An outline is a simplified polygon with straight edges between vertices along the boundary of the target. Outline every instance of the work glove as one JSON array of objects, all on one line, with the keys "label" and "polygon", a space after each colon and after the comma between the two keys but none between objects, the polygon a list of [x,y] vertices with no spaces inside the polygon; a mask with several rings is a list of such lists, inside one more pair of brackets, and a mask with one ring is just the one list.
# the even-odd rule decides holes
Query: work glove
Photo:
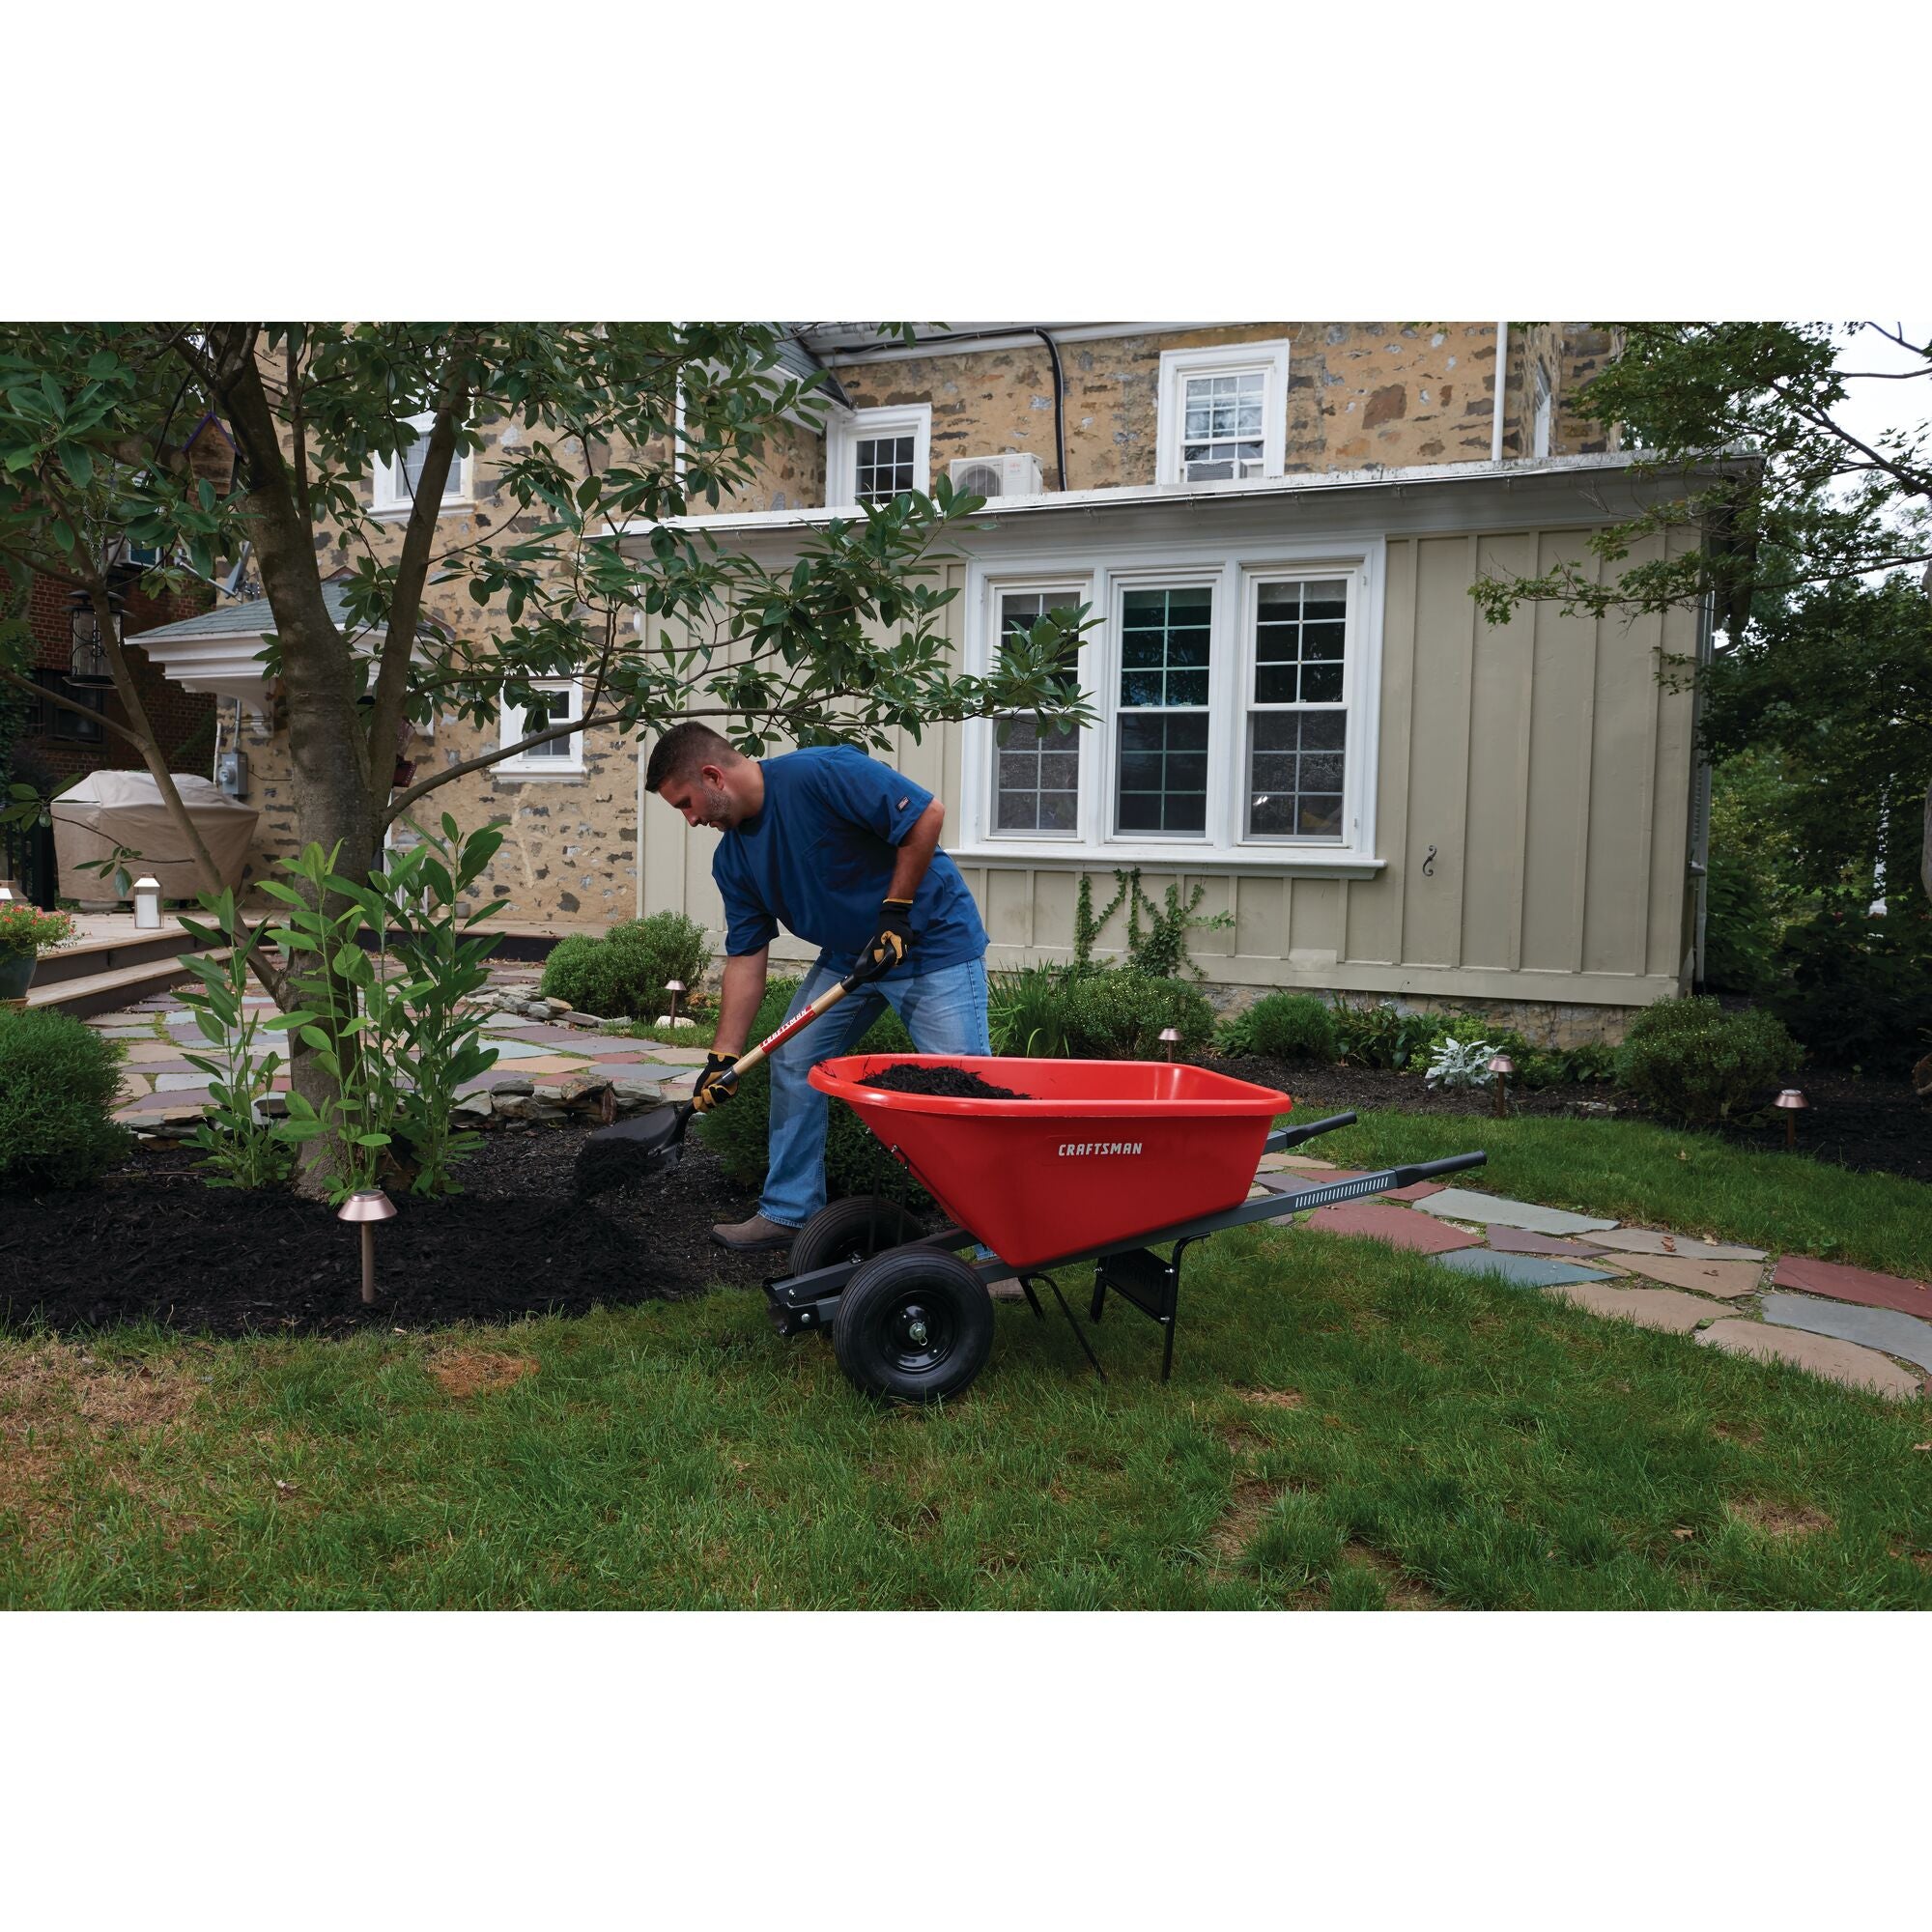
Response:
[{"label": "work glove", "polygon": [[881,977],[897,967],[907,957],[913,943],[911,924],[912,900],[887,897],[882,903],[879,930],[862,951],[852,978],[861,984]]},{"label": "work glove", "polygon": [[705,1065],[695,1086],[693,1097],[694,1109],[699,1113],[706,1113],[730,1098],[736,1090],[736,1081],[724,1082],[722,1076],[736,1064],[737,1055],[712,1052],[707,1055]]}]

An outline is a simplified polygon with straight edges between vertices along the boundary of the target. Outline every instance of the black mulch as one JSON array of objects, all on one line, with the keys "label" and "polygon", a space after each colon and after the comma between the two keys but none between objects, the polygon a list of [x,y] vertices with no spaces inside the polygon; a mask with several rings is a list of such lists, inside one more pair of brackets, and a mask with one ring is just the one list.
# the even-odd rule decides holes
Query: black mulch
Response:
[{"label": "black mulch", "polygon": [[325,1205],[205,1185],[185,1152],[139,1151],[97,1188],[75,1195],[0,1196],[0,1328],[25,1329],[38,1320],[69,1332],[150,1316],[172,1328],[224,1335],[251,1332],[338,1334],[363,1327],[421,1329],[457,1321],[499,1323],[529,1316],[694,1295],[716,1284],[754,1286],[782,1268],[783,1255],[734,1256],[709,1240],[712,1223],[744,1219],[756,1204],[693,1138],[678,1164],[583,1204],[575,1197],[573,1166],[587,1130],[561,1125],[496,1131],[461,1169],[466,1193],[436,1202],[397,1194],[398,1217],[377,1227],[378,1301],[361,1304],[358,1233]]},{"label": "black mulch", "polygon": [[1000,1099],[1035,1097],[992,1083],[963,1067],[920,1065],[902,1064],[889,1067],[859,1084],[897,1093],[964,1099]]},{"label": "black mulch", "polygon": [[[1799,1075],[1811,1107],[1799,1114],[1798,1150],[1815,1159],[1861,1171],[1883,1172],[1932,1183],[1932,1107],[1916,1097],[1909,1081],[1859,1078],[1827,1069],[1807,1068]],[[1298,1097],[1304,1092],[1318,1100],[1321,1111],[1393,1109],[1421,1113],[1490,1115],[1494,1104],[1488,1092],[1441,1093],[1426,1089],[1422,1075],[1340,1065],[1316,1067],[1255,1057],[1229,1060],[1207,1055],[1195,1064],[1262,1085],[1281,1088]],[[1511,1088],[1511,1109],[1526,1116],[1554,1117],[1572,1114],[1627,1119],[1648,1118],[1613,1086],[1585,1084],[1532,1090]],[[1723,1131],[1735,1145],[1761,1151],[1780,1151],[1785,1145],[1784,1116],[1767,1110]]]}]

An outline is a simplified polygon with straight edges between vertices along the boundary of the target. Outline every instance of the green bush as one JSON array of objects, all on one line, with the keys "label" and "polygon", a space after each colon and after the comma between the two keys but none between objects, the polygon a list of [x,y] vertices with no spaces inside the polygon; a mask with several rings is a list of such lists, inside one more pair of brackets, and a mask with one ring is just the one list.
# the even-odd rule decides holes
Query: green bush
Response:
[{"label": "green bush", "polygon": [[1926,1050],[1928,1030],[1932,1030],[1932,920],[1914,885],[1902,883],[1890,911],[1873,914],[1857,901],[1841,903],[1786,931],[1781,957],[1791,976],[1771,997],[1768,1004],[1797,1038],[1828,1062],[1898,1077]]},{"label": "green bush", "polygon": [[52,1010],[0,1009],[0,1186],[10,1189],[76,1188],[90,1184],[129,1147],[128,1132],[110,1118],[119,1081],[120,1047],[81,1022]]},{"label": "green bush", "polygon": [[995,1054],[1022,1057],[1065,1057],[1067,1052],[1065,1030],[1065,996],[1071,976],[1065,968],[1037,965],[989,975],[988,1019],[991,1043]]},{"label": "green bush", "polygon": [[540,987],[543,996],[567,1000],[573,1008],[604,1017],[629,1016],[652,1021],[668,1010],[667,983],[676,978],[688,988],[696,988],[711,960],[710,943],[704,927],[682,915],[667,911],[614,924],[602,940],[575,934],[559,942],[549,954]]},{"label": "green bush", "polygon": [[1691,1125],[1715,1125],[1753,1110],[1796,1068],[1802,1051],[1776,1017],[1761,1009],[1727,1012],[1714,997],[1696,996],[1662,1001],[1644,1009],[1633,1021],[1616,1062],[1618,1080],[1634,1096],[1666,1116]]},{"label": "green bush", "polygon": [[[702,1117],[695,1126],[705,1147],[719,1158],[731,1178],[749,1188],[761,1185],[768,1163],[770,1076],[762,1064],[746,1074],[732,1099]],[[837,1101],[831,1103],[825,1166],[830,1199],[874,1192],[895,1193],[903,1177],[851,1109]],[[781,1025],[801,981],[777,978],[769,981],[749,1037],[763,1039]],[[850,1052],[909,1053],[914,1049],[902,1022],[889,1009],[876,1019]],[[909,1197],[916,1208],[925,1203],[923,1193],[915,1189]]]},{"label": "green bush", "polygon": [[1353,1063],[1366,1067],[1402,1070],[1414,1062],[1426,1062],[1435,1043],[1444,1030],[1442,1019],[1434,1015],[1403,1012],[1393,1001],[1358,1006],[1339,1002],[1333,1015],[1343,1054]]},{"label": "green bush", "polygon": [[1068,981],[1063,1001],[1067,1055],[1077,1058],[1163,1059],[1169,1050],[1158,1037],[1165,1028],[1176,1028],[1180,1037],[1174,1050],[1179,1056],[1205,1049],[1213,1037],[1214,1014],[1206,998],[1191,985],[1123,970],[1105,972]]},{"label": "green bush", "polygon": [[1333,1012],[1325,1002],[1314,996],[1282,991],[1266,995],[1252,1006],[1245,1015],[1252,1052],[1282,1060],[1332,1064],[1341,1049]]}]

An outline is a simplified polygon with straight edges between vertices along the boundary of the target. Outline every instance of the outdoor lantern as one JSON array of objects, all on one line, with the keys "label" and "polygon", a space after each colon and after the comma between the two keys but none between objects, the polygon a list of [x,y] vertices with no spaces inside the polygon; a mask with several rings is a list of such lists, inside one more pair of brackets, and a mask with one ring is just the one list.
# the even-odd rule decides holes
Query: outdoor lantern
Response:
[{"label": "outdoor lantern", "polygon": [[1785,1112],[1787,1151],[1795,1151],[1797,1113],[1808,1107],[1809,1103],[1803,1092],[1796,1089],[1784,1089],[1779,1092],[1774,1103],[1775,1108]]},{"label": "outdoor lantern", "polygon": [[674,1028],[677,1023],[677,1008],[678,996],[687,990],[684,982],[674,979],[668,981],[666,988],[670,1000],[670,1010],[668,1023]]},{"label": "outdoor lantern", "polygon": [[1177,1028],[1171,1026],[1162,1030],[1158,1037],[1166,1049],[1166,1058],[1170,1063],[1174,1058],[1176,1044],[1180,1040],[1180,1034]]},{"label": "outdoor lantern", "polygon": [[78,687],[95,688],[111,687],[113,682],[105,641],[102,638],[89,593],[75,590],[70,597],[71,648],[68,683]]},{"label": "outdoor lantern", "polygon": [[161,924],[159,898],[160,891],[158,881],[148,875],[133,881],[134,919],[136,929],[158,930]]},{"label": "outdoor lantern", "polygon": [[1492,1056],[1487,1064],[1488,1069],[1494,1077],[1495,1087],[1495,1113],[1498,1119],[1507,1117],[1507,1078],[1517,1070],[1513,1059],[1505,1053],[1497,1052]]},{"label": "outdoor lantern", "polygon": [[338,1210],[338,1219],[360,1225],[361,1264],[361,1298],[364,1304],[373,1304],[375,1300],[375,1270],[374,1227],[376,1223],[394,1217],[398,1210],[382,1189],[364,1189],[353,1193]]}]

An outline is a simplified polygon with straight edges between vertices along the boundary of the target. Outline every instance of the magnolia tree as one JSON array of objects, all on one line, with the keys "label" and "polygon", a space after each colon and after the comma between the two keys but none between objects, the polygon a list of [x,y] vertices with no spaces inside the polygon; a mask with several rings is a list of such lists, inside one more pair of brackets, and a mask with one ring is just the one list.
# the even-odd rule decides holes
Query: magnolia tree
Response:
[{"label": "magnolia tree", "polygon": [[[768,438],[823,420],[818,381],[784,375],[772,324],[362,325],[215,323],[0,326],[0,564],[14,587],[42,576],[84,596],[94,611],[123,716],[107,728],[135,745],[213,895],[221,880],[179,796],[112,621],[128,545],[168,559],[148,573],[151,589],[203,582],[248,548],[273,617],[267,666],[285,700],[296,826],[353,883],[367,879],[387,826],[451,781],[568,732],[645,732],[686,716],[705,717],[753,753],[777,740],[887,745],[892,730],[1005,712],[1084,724],[1089,715],[1064,675],[1067,644],[1085,613],[1055,613],[1006,645],[988,676],[960,675],[949,661],[930,558],[980,499],[910,493],[812,532],[794,566],[777,572],[678,520],[749,481]],[[456,714],[482,727],[559,675],[582,679],[583,711],[397,788],[392,782],[405,724]],[[439,512],[452,468],[492,426],[515,424],[495,439],[494,503],[455,541]],[[400,529],[372,507],[375,471],[408,454],[414,489]],[[234,446],[233,477],[209,474],[201,428],[213,417]],[[322,1050],[298,1049],[292,1071],[298,1094],[326,1093]],[[253,966],[279,1003],[291,1004],[286,963],[258,949]],[[330,579],[347,592],[348,622],[338,630],[324,598]]]}]

